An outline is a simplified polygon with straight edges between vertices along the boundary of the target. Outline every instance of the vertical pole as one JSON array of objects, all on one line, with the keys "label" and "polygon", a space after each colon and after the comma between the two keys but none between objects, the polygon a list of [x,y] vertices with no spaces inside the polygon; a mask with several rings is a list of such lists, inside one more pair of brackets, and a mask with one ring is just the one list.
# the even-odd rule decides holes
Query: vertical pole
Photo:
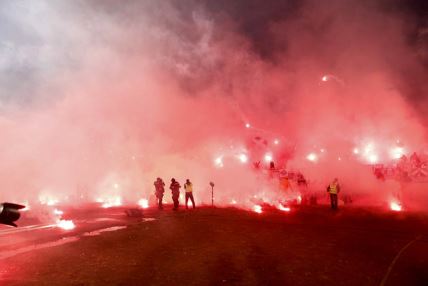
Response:
[{"label": "vertical pole", "polygon": [[214,204],[213,192],[213,188],[214,188],[212,185],[212,208]]}]

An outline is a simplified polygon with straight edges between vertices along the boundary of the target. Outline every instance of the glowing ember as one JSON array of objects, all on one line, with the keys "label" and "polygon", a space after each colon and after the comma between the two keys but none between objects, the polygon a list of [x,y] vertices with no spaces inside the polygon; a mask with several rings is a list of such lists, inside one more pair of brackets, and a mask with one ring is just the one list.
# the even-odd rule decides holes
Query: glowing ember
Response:
[{"label": "glowing ember", "polygon": [[65,230],[71,230],[75,228],[75,225],[72,220],[61,220],[57,221],[57,222],[56,226]]},{"label": "glowing ember", "polygon": [[279,204],[278,207],[278,209],[282,211],[289,212],[290,210],[290,208],[288,207],[286,207],[281,204]]},{"label": "glowing ember", "polygon": [[256,205],[253,207],[253,211],[260,214],[261,212],[262,214],[262,207],[260,205]]},{"label": "glowing ember", "polygon": [[56,209],[54,209],[53,213],[56,215],[62,215],[63,213],[63,211]]},{"label": "glowing ember", "polygon": [[325,82],[329,80],[329,77],[326,75],[324,75],[321,80]]},{"label": "glowing ember", "polygon": [[393,202],[390,203],[390,208],[392,211],[396,211],[398,212],[402,210],[402,206],[398,203],[393,201]]},{"label": "glowing ember", "polygon": [[279,140],[277,139],[276,139],[272,142],[276,145],[278,145],[279,144]]},{"label": "glowing ember", "polygon": [[237,203],[237,201],[233,199],[232,198],[231,203],[232,205],[236,205]]},{"label": "glowing ember", "polygon": [[306,158],[308,160],[313,162],[317,160],[317,155],[315,153],[311,153],[307,155]]},{"label": "glowing ember", "polygon": [[297,204],[301,204],[302,200],[301,194],[300,196],[299,194],[297,198],[296,201],[297,199]]},{"label": "glowing ember", "polygon": [[140,199],[138,202],[138,205],[142,208],[144,209],[149,207],[149,203],[148,200],[143,198],[144,199]]},{"label": "glowing ember", "polygon": [[248,160],[248,156],[245,154],[241,154],[239,155],[239,159],[242,163],[246,163]]},{"label": "glowing ember", "polygon": [[246,128],[250,128],[251,127],[250,123],[246,123],[245,126]]},{"label": "glowing ember", "polygon": [[273,158],[272,154],[268,153],[266,154],[265,154],[264,159],[266,162],[270,162],[274,159]]}]

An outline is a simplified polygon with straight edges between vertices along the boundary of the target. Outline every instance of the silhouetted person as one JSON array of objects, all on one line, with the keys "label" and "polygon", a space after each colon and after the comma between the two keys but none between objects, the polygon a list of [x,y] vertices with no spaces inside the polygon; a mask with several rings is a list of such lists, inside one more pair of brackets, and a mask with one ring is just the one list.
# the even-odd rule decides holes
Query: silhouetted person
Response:
[{"label": "silhouetted person", "polygon": [[300,173],[298,173],[297,178],[297,182],[298,186],[300,186],[307,187],[308,185],[306,180],[302,174]]},{"label": "silhouetted person", "polygon": [[188,207],[188,200],[190,199],[192,203],[193,207],[193,209],[195,208],[195,204],[193,194],[193,185],[188,178],[187,180],[186,178],[186,183],[184,184],[185,192],[185,202],[186,210]]},{"label": "silhouetted person", "polygon": [[178,210],[179,204],[179,198],[181,185],[173,178],[172,177],[170,187],[172,194],[172,198],[174,205],[174,210]]},{"label": "silhouetted person", "polygon": [[158,207],[159,209],[163,209],[163,204],[164,188],[165,184],[163,180],[162,179],[158,177],[156,181],[154,183],[155,189],[155,193],[158,203]]},{"label": "silhouetted person", "polygon": [[413,153],[410,157],[410,161],[413,167],[417,167],[421,164],[421,160],[417,154],[418,153],[414,152]]},{"label": "silhouetted person", "polygon": [[335,210],[338,208],[338,194],[340,191],[340,186],[337,178],[335,178],[332,183],[331,182],[327,188],[327,191],[330,195],[331,207],[334,211]]}]

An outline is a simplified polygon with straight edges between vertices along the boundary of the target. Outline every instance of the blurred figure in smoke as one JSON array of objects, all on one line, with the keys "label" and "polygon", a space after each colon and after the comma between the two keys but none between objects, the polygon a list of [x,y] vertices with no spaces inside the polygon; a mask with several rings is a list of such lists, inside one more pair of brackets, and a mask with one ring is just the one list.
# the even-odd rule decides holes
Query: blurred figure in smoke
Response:
[{"label": "blurred figure in smoke", "polygon": [[413,153],[410,158],[410,162],[413,168],[414,167],[419,167],[421,163],[421,159],[419,157],[416,152],[413,152]]},{"label": "blurred figure in smoke", "polygon": [[338,208],[338,194],[340,191],[340,186],[338,182],[338,178],[335,178],[332,183],[331,182],[327,188],[327,191],[330,195],[331,207],[334,211],[335,210]]},{"label": "blurred figure in smoke", "polygon": [[275,163],[272,161],[270,161],[269,166],[269,176],[271,179],[274,178],[275,172],[276,172]]},{"label": "blurred figure in smoke", "polygon": [[285,193],[287,193],[290,188],[290,184],[288,176],[288,174],[281,174],[279,179],[280,189]]},{"label": "blurred figure in smoke", "polygon": [[310,199],[310,195],[308,192],[308,185],[306,180],[303,175],[299,172],[297,175],[297,185],[302,198],[302,204],[306,204],[308,203]]},{"label": "blurred figure in smoke", "polygon": [[179,204],[179,198],[181,185],[173,178],[171,180],[170,188],[172,192],[172,198],[174,205],[173,211],[174,210],[178,210]]},{"label": "blurred figure in smoke", "polygon": [[164,188],[165,184],[163,180],[162,179],[158,177],[154,183],[155,189],[155,194],[158,201],[158,207],[159,209],[163,209],[163,204]]},{"label": "blurred figure in smoke", "polygon": [[186,178],[186,183],[184,184],[185,192],[185,205],[187,210],[188,208],[188,200],[190,199],[192,203],[193,207],[194,210],[195,208],[195,204],[193,194],[193,185],[188,178],[187,180]]}]

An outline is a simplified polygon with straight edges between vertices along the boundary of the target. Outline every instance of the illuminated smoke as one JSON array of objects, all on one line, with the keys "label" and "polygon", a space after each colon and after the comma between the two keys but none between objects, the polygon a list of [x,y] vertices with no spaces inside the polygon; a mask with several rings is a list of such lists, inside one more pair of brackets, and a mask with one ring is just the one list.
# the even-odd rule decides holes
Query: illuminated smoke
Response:
[{"label": "illuminated smoke", "polygon": [[102,203],[102,208],[108,208],[120,206],[122,205],[122,198],[118,196],[113,196],[111,197],[101,198],[96,200],[97,202]]},{"label": "illuminated smoke", "polygon": [[64,213],[64,212],[58,209],[54,209],[53,211],[54,215],[63,215]]},{"label": "illuminated smoke", "polygon": [[[307,0],[286,13],[271,7],[279,1],[269,1],[253,9],[237,9],[249,4],[223,2],[221,14],[207,1],[147,1],[129,4],[110,1],[42,1],[25,5],[15,3],[1,4],[9,31],[1,46],[0,129],[2,133],[0,167],[3,175],[0,196],[6,200],[28,201],[34,209],[38,204],[51,205],[98,200],[103,207],[118,206],[125,202],[136,202],[142,197],[152,200],[154,179],[160,175],[166,182],[173,176],[182,183],[188,176],[194,182],[195,194],[201,202],[209,203],[211,199],[210,181],[215,182],[216,204],[228,206],[233,197],[238,206],[251,209],[254,204],[251,200],[255,194],[276,206],[279,182],[263,175],[271,160],[277,168],[303,172],[312,190],[321,190],[334,177],[338,176],[348,193],[357,197],[371,196],[388,203],[389,182],[382,184],[372,175],[370,164],[390,164],[402,154],[421,153],[426,149],[426,97],[426,66],[418,55],[424,48],[417,48],[409,43],[420,39],[407,33],[416,27],[411,14],[406,16],[381,3],[373,6],[366,1],[331,1],[327,6],[323,1]],[[427,193],[419,189],[414,192],[416,201]]]}]

